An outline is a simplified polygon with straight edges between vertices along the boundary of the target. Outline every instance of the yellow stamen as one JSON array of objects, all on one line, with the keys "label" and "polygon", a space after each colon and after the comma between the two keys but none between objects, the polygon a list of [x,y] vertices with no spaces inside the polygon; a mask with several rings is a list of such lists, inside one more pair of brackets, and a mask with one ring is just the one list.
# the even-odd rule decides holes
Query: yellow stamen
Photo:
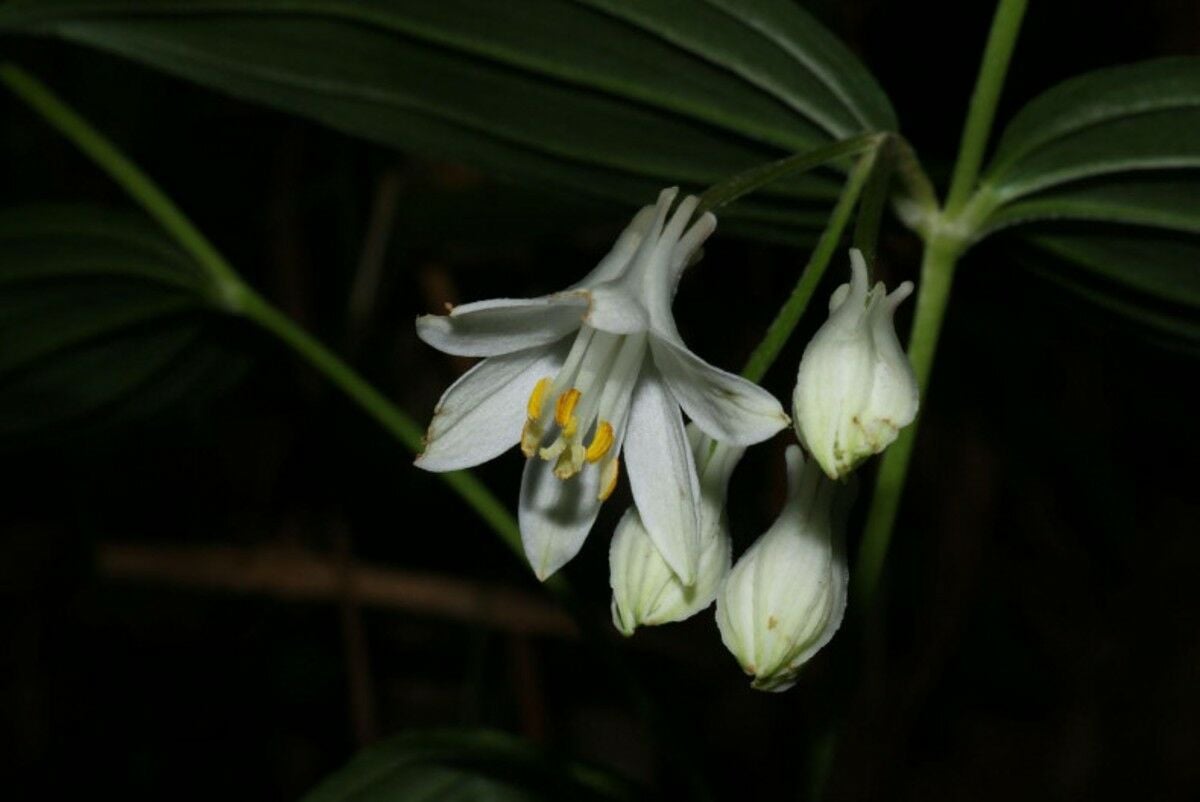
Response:
[{"label": "yellow stamen", "polygon": [[589,463],[594,463],[600,460],[611,449],[614,439],[613,425],[606,421],[600,421],[591,442],[587,447],[586,458]]},{"label": "yellow stamen", "polygon": [[552,383],[550,377],[543,377],[536,384],[529,398],[527,405],[527,413],[529,420],[536,421],[540,418],[546,394],[550,388]]},{"label": "yellow stamen", "polygon": [[537,452],[543,433],[536,420],[527,420],[522,430],[520,445],[522,453],[528,458],[533,457]]},{"label": "yellow stamen", "polygon": [[571,420],[573,411],[579,400],[582,394],[581,391],[575,388],[571,388],[559,396],[556,402],[555,420],[557,424],[565,429]]},{"label": "yellow stamen", "polygon": [[620,472],[618,458],[614,457],[603,466],[601,477],[601,488],[598,494],[598,500],[603,501],[607,500],[613,493],[617,484]]},{"label": "yellow stamen", "polygon": [[576,416],[571,416],[566,423],[562,425],[562,436],[568,440],[572,439],[576,435],[578,428],[578,420]]},{"label": "yellow stamen", "polygon": [[559,456],[554,469],[555,476],[561,480],[569,479],[579,472],[584,462],[585,451],[584,447],[578,444],[572,444]]},{"label": "yellow stamen", "polygon": [[548,461],[556,459],[566,450],[567,444],[563,437],[558,437],[552,442],[550,446],[541,448],[539,454],[542,459]]}]

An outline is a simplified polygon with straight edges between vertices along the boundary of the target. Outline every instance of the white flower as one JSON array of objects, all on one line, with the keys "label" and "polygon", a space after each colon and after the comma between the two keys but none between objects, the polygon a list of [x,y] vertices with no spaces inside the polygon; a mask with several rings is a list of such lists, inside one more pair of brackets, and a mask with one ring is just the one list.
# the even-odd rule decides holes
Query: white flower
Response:
[{"label": "white flower", "polygon": [[860,251],[851,250],[852,281],[837,288],[830,298],[830,315],[805,349],[799,368],[793,398],[794,423],[800,440],[830,478],[844,477],[865,459],[884,450],[915,417],[919,407],[919,390],[914,372],[896,337],[893,320],[894,309],[914,290],[911,282],[904,282],[889,296],[881,282],[868,291],[867,267]]},{"label": "white flower", "polygon": [[696,581],[691,585],[683,584],[661,556],[635,508],[628,509],[618,524],[610,548],[610,582],[612,589],[612,616],[615,628],[630,636],[639,625],[657,625],[684,620],[710,606],[731,564],[731,543],[725,507],[729,479],[745,447],[717,444],[691,424],[686,428],[699,475],[700,497],[699,503],[700,559]]},{"label": "white flower", "polygon": [[623,449],[635,504],[663,558],[685,583],[695,582],[699,569],[698,480],[680,408],[706,433],[720,441],[743,446],[762,441],[787,425],[788,418],[775,398],[752,383],[705,363],[685,346],[672,319],[671,304],[681,272],[715,228],[715,217],[707,213],[684,231],[699,201],[686,197],[667,224],[667,214],[677,190],[663,190],[655,206],[643,208],[618,239],[613,249],[586,278],[562,292],[531,299],[497,299],[461,305],[445,316],[422,316],[416,326],[423,341],[448,354],[487,357],[448,389],[436,407],[417,466],[434,471],[456,470],[488,461],[519,442],[527,458],[520,495],[519,520],[526,555],[539,579],[550,576],[578,552],[602,503],[615,489]]},{"label": "white flower", "polygon": [[848,574],[839,534],[833,531],[832,498],[838,486],[826,479],[812,462],[805,464],[799,448],[791,445],[786,454],[789,486],[788,501],[776,522],[740,558],[727,577],[717,598],[716,618],[723,642],[753,678],[752,686],[760,690],[781,691],[791,687],[801,666],[831,639],[841,623],[846,605]]}]

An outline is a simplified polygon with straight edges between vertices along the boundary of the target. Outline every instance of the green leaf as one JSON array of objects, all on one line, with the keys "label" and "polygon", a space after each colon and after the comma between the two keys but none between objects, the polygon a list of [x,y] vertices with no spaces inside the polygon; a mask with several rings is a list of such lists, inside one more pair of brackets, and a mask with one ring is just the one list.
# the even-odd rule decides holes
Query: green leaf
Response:
[{"label": "green leaf", "polygon": [[1041,253],[1034,269],[1084,298],[1160,334],[1191,342],[1200,329],[1200,150],[1200,58],[1167,58],[1092,72],[1064,82],[1029,103],[1005,130],[976,202],[985,213],[976,238],[1013,226]]},{"label": "green leaf", "polygon": [[1092,234],[1037,234],[1029,237],[1030,241],[1043,250],[1069,262],[1086,268],[1099,277],[1161,299],[1187,305],[1200,311],[1200,244],[1190,240],[1157,238],[1126,231],[1102,235]]},{"label": "green leaf", "polygon": [[1002,207],[989,216],[980,237],[1010,226],[1039,221],[1054,220],[1129,224],[1200,235],[1200,175],[1180,171],[1167,173],[1143,173],[1115,180],[1080,182],[1013,202]]},{"label": "green leaf", "polygon": [[1200,58],[1167,58],[1097,71],[1068,80],[1038,97],[1018,113],[1002,135],[995,156],[983,179],[984,185],[1001,203],[1075,180],[1130,171],[1200,167],[1200,139],[1195,133],[1200,122]]},{"label": "green leaf", "polygon": [[1154,235],[1134,229],[1121,229],[1102,235],[1090,232],[1056,233],[1036,232],[1023,238],[1036,249],[1036,253],[1023,255],[1022,261],[1036,272],[1106,310],[1159,335],[1168,335],[1200,348],[1200,244],[1193,238]]},{"label": "green leaf", "polygon": [[501,733],[482,730],[411,732],[369,747],[303,798],[302,802],[414,802],[425,800],[443,802],[525,802],[572,800],[583,802],[631,798],[622,784],[595,771],[552,759],[523,741]]},{"label": "green leaf", "polygon": [[[776,0],[510,0],[408,0],[398,3],[375,0],[108,0],[19,0],[0,7],[0,29],[57,36],[96,47],[243,98],[308,117],[348,133],[407,150],[470,162],[500,173],[625,202],[642,202],[670,182],[698,188],[754,165],[866,131],[893,129],[896,121],[883,92],[844,46],[793,3]],[[827,175],[807,175],[780,182],[763,194],[787,210],[790,198],[831,202],[840,183]]]},{"label": "green leaf", "polygon": [[215,317],[208,308],[205,278],[193,264],[145,220],[93,207],[39,206],[0,211],[0,442],[12,441],[54,427],[101,422],[109,424],[155,411],[168,403],[207,390],[237,361],[206,335]]}]

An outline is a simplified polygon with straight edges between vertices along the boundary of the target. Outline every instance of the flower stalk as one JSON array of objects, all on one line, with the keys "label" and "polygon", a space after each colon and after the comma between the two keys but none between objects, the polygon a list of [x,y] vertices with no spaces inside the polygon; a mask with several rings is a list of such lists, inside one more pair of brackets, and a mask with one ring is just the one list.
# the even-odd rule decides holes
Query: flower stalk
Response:
[{"label": "flower stalk", "polygon": [[830,219],[790,295],[769,326],[764,336],[749,358],[741,375],[753,382],[759,382],[773,364],[799,322],[837,249],[849,220],[876,162],[878,148],[873,148],[864,153],[852,169],[840,196],[831,214]]},{"label": "flower stalk", "polygon": [[[980,195],[978,179],[1003,85],[1027,5],[1027,0],[999,0],[964,127],[964,131],[944,209],[919,221],[916,227],[926,240],[908,353],[922,398],[926,396],[941,330],[958,260],[974,237],[979,215],[973,210]],[[904,430],[882,459],[854,572],[854,593],[861,609],[868,610],[877,592],[899,507],[920,419]]]}]

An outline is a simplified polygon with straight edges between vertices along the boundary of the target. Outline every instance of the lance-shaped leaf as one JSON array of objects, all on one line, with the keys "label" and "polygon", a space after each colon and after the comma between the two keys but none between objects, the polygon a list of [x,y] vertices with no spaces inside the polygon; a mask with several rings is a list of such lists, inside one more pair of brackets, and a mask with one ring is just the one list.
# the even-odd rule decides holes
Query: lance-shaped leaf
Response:
[{"label": "lance-shaped leaf", "polygon": [[0,213],[0,442],[14,441],[54,426],[100,423],[109,424],[152,412],[175,400],[206,393],[229,378],[238,361],[209,334],[215,317],[208,307],[208,283],[194,265],[145,220],[94,206],[12,208]]},{"label": "lance-shaped leaf", "polygon": [[[52,35],[106,50],[230,94],[314,119],[348,133],[407,150],[474,163],[492,171],[626,202],[637,202],[665,184],[706,185],[758,163],[866,131],[894,129],[894,116],[877,83],[845,47],[795,4],[781,0],[640,0],[636,3],[595,0],[407,0],[403,3],[366,0],[17,0],[0,6],[0,30]],[[786,179],[769,190],[780,213],[794,210],[798,201],[832,202],[839,182],[827,174]],[[785,230],[787,223],[761,221],[752,226]]]},{"label": "lance-shaped leaf", "polygon": [[1187,336],[1197,313],[1196,289],[1200,268],[1200,131],[1200,58],[1168,58],[1092,72],[1064,82],[1027,104],[1006,129],[983,181],[978,203],[986,211],[977,238],[1012,226],[1042,254],[1036,261],[1038,271],[1094,302],[1157,330]]},{"label": "lance-shaped leaf", "polygon": [[1040,227],[1030,231],[1018,253],[1021,262],[1038,274],[1107,312],[1141,328],[1155,340],[1200,353],[1200,243],[1193,237],[1174,236],[1128,228],[1101,234],[1088,231],[1048,232]]},{"label": "lance-shaped leaf", "polygon": [[983,183],[1001,204],[1072,181],[1140,170],[1200,168],[1200,139],[1195,133],[1200,122],[1200,58],[1168,58],[1097,71],[1073,78],[1053,88],[1029,103],[1005,129]]}]

